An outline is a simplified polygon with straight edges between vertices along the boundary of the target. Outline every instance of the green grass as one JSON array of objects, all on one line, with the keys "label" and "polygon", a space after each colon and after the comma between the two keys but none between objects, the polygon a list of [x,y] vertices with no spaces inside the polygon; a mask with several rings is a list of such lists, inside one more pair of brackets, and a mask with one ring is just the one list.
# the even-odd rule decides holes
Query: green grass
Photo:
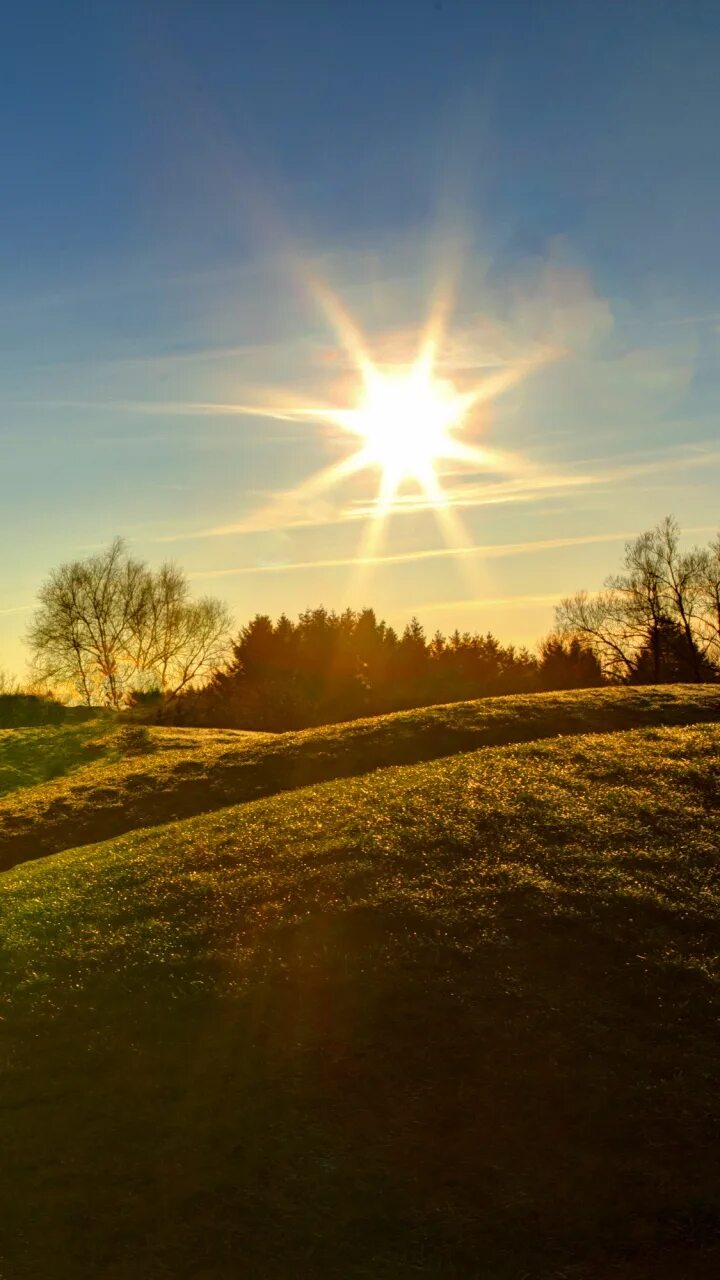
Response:
[{"label": "green grass", "polygon": [[142,757],[117,758],[117,730],[109,736],[107,751],[97,761],[44,785],[17,790],[0,802],[0,870],[22,861],[137,829],[324,780],[362,774],[378,767],[445,757],[484,746],[532,740],[555,735],[607,731],[654,724],[684,724],[720,718],[720,691],[716,685],[680,685],[656,688],[612,689],[502,697],[418,710],[293,733],[273,735],[207,730],[149,730],[151,745],[161,749]]},{"label": "green grass", "polygon": [[16,789],[36,785],[64,775],[88,763],[94,756],[93,742],[98,741],[98,751],[106,752],[106,725],[90,723],[55,726],[37,726],[0,729],[0,797]]},{"label": "green grass", "polygon": [[237,1280],[242,1277],[400,1280],[421,1275],[446,1280],[698,1280],[716,1274],[720,1197],[718,1130],[718,868],[720,837],[720,725],[646,730],[483,750],[301,789],[26,864],[1,877],[4,1088],[1,1121],[4,1280]]},{"label": "green grass", "polygon": [[127,734],[140,728],[147,737],[148,751],[193,751],[212,746],[243,743],[248,740],[267,736],[229,730],[214,730],[187,728],[142,727],[120,722],[110,713],[97,713],[96,717],[79,723],[66,723],[59,726],[38,726],[0,729],[0,797],[19,789],[31,787],[75,773],[91,764],[101,767],[117,763],[135,753],[125,742]]}]

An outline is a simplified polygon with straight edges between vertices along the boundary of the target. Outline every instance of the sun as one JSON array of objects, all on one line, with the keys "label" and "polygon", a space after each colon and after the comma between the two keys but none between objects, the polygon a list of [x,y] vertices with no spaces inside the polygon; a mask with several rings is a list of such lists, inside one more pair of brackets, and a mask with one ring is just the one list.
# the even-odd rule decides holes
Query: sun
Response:
[{"label": "sun", "polygon": [[[449,376],[446,334],[452,290],[446,287],[439,289],[412,360],[391,364],[373,359],[368,341],[342,302],[321,279],[309,277],[305,280],[338,338],[338,346],[355,376],[354,390],[345,381],[340,391],[341,403],[309,404],[290,392],[267,391],[265,404],[227,405],[227,411],[293,422],[312,422],[340,429],[356,441],[356,447],[271,502],[263,514],[268,519],[282,518],[281,509],[297,511],[365,471],[380,472],[380,481],[373,507],[354,506],[353,517],[371,516],[375,534],[393,512],[434,509],[447,534],[452,524],[454,537],[461,534],[452,512],[453,492],[445,492],[441,481],[456,473],[515,474],[520,460],[476,441],[486,430],[487,422],[476,413],[541,365],[561,354],[550,347],[537,349],[516,362],[485,361],[479,352],[478,366],[488,371],[468,389],[460,389]],[[398,493],[407,486],[416,488],[416,494]]]},{"label": "sun", "polygon": [[[547,351],[517,363],[496,365],[478,382],[461,391],[447,375],[438,373],[438,362],[448,365],[442,357],[451,296],[449,288],[440,288],[411,363],[388,365],[375,362],[365,337],[339,298],[320,280],[313,280],[313,292],[360,380],[349,407],[319,406],[301,411],[307,416],[341,428],[360,440],[358,449],[309,479],[295,494],[315,493],[333,487],[364,470],[379,470],[381,479],[375,505],[375,515],[381,518],[402,507],[394,502],[400,488],[410,481],[420,490],[420,501],[436,509],[448,508],[452,500],[443,492],[439,472],[452,470],[448,463],[462,464],[463,469],[487,473],[506,469],[502,454],[476,442],[483,425],[474,411],[496,398],[548,358]],[[473,443],[461,437],[462,428],[471,428]]]},{"label": "sun", "polygon": [[401,367],[385,372],[372,365],[365,368],[361,395],[355,408],[337,411],[332,416],[336,423],[361,439],[362,445],[357,459],[363,467],[376,467],[381,473],[381,491],[384,501],[389,500],[406,481],[414,481],[425,491],[437,489],[437,466],[442,460],[457,457],[463,452],[462,444],[452,435],[460,426],[469,405],[469,397],[458,393],[448,380],[437,378],[426,359],[420,359],[408,368]]}]

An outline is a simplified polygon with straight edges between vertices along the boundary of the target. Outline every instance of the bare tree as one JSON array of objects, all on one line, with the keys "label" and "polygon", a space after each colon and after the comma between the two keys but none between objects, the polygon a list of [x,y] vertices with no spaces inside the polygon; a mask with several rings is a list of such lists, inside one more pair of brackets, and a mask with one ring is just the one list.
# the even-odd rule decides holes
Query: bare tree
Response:
[{"label": "bare tree", "polygon": [[70,683],[85,703],[103,702],[113,706],[120,706],[132,665],[128,658],[128,651],[134,630],[139,626],[148,585],[148,572],[145,566],[127,556],[122,540],[116,539],[107,550],[98,555],[64,564],[52,572],[39,591],[40,606],[32,621],[28,638],[33,655],[36,675],[47,681],[59,680]]},{"label": "bare tree", "polygon": [[0,668],[0,696],[16,695],[26,691],[16,678]]},{"label": "bare tree", "polygon": [[176,566],[164,565],[155,574],[142,562],[129,556],[121,539],[116,539],[107,550],[96,556],[64,564],[52,572],[39,593],[40,607],[33,618],[28,637],[38,678],[69,683],[84,702],[120,707],[131,689],[153,685],[172,695],[207,673],[222,658],[231,622],[223,603],[210,599],[191,601],[185,577]]},{"label": "bare tree", "polygon": [[591,595],[583,591],[562,600],[556,611],[556,627],[560,635],[575,636],[589,644],[599,661],[604,675],[607,679],[625,681],[633,674],[635,647],[623,613],[619,597],[612,590],[606,590],[596,595]]},{"label": "bare tree", "polygon": [[624,554],[624,572],[609,579],[607,586],[615,595],[615,610],[623,628],[626,650],[634,656],[645,648],[651,654],[653,680],[660,681],[662,668],[662,640],[666,616],[663,588],[661,556],[654,529],[627,543]]},{"label": "bare tree", "polygon": [[701,629],[708,656],[716,663],[720,663],[720,534],[709,545],[707,549],[695,553],[698,558],[698,572],[700,597]]},{"label": "bare tree", "polygon": [[227,654],[231,620],[225,605],[209,596],[196,601],[189,598],[188,586],[182,573],[175,565],[164,565],[152,578],[145,625],[140,637],[142,643],[137,666],[152,677],[157,687],[170,696],[175,696],[220,665]]},{"label": "bare tree", "polygon": [[720,538],[708,549],[680,550],[680,529],[670,517],[625,545],[623,572],[607,578],[603,591],[591,597],[585,591],[563,600],[557,610],[557,626],[563,634],[579,636],[592,645],[607,677],[626,681],[639,677],[640,670],[654,682],[669,678],[690,678],[696,681],[712,678],[720,651]]},{"label": "bare tree", "polygon": [[677,623],[685,639],[685,648],[694,679],[700,681],[703,677],[703,656],[705,648],[702,637],[702,609],[703,587],[702,574],[703,552],[696,548],[684,554],[679,549],[680,528],[672,517],[666,517],[653,533],[657,557],[661,574],[661,589],[666,615]]}]

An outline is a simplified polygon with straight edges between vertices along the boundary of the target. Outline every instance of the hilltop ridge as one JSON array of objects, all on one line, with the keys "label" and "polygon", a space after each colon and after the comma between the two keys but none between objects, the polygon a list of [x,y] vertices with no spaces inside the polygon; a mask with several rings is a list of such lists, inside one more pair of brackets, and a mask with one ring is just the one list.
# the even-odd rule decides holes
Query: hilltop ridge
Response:
[{"label": "hilltop ridge", "polygon": [[[441,758],[474,749],[562,735],[615,731],[644,725],[691,724],[720,719],[720,695],[716,685],[679,685],[514,695],[430,707],[291,733],[259,734],[228,730],[142,729],[144,747],[123,757],[112,734],[96,759],[80,768],[76,751],[71,772],[41,785],[14,790],[0,801],[0,869],[73,846],[103,840],[138,827],[145,827],[330,779],[361,774],[381,767]],[[41,751],[43,738],[33,739]]]}]

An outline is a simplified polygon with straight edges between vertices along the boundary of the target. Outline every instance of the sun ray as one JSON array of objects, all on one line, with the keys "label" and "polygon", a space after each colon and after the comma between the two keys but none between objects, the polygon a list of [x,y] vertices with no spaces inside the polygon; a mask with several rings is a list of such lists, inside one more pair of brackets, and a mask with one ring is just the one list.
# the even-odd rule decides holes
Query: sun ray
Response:
[{"label": "sun ray", "polygon": [[470,554],[473,549],[473,544],[462,522],[442,489],[434,468],[428,467],[421,476],[422,487],[439,530],[445,546],[466,552],[458,561],[458,568],[468,588],[472,590],[478,586],[475,561]]},{"label": "sun ray", "polygon": [[561,358],[565,353],[564,349],[557,347],[547,347],[532,357],[506,366],[484,379],[464,396],[466,412],[480,404],[494,399],[518,383],[543,366]]},{"label": "sun ray", "polygon": [[292,489],[283,491],[256,514],[255,518],[261,521],[265,519],[269,522],[281,522],[287,515],[288,511],[292,511],[306,501],[316,498],[335,487],[359,472],[367,469],[372,462],[365,450],[360,449],[345,458],[314,473],[306,480]]},{"label": "sun ray", "polygon": [[452,277],[447,276],[438,287],[423,336],[415,365],[418,377],[431,378],[436,364],[438,351],[445,332],[454,301],[455,289],[454,272]]},{"label": "sun ray", "polygon": [[318,495],[359,471],[366,469],[370,460],[366,450],[358,450],[357,452],[315,473],[305,481],[290,492],[294,498],[300,500]]},{"label": "sun ray", "polygon": [[305,277],[308,288],[325,314],[345,351],[356,368],[365,380],[371,381],[375,374],[375,369],[369,354],[361,331],[342,302],[321,278],[306,271]]},{"label": "sun ray", "polygon": [[440,479],[462,472],[469,476],[482,473],[504,478],[503,484],[539,470],[524,459],[459,437],[476,410],[497,398],[543,365],[564,353],[549,347],[531,352],[523,359],[501,367],[468,388],[459,388],[442,368],[442,351],[456,294],[457,264],[440,279],[414,358],[403,365],[378,364],[371,356],[369,343],[344,303],[320,277],[303,268],[300,276],[330,324],[357,377],[356,401],[333,404],[316,400],[310,405],[288,392],[268,391],[257,404],[197,405],[195,411],[254,415],[288,421],[321,423],[338,429],[358,445],[345,457],[308,477],[294,488],[278,495],[264,510],[267,518],[277,518],[343,485],[364,470],[380,473],[375,500],[365,515],[366,527],[358,549],[358,567],[373,563],[389,518],[394,512],[433,511],[445,543],[470,550],[471,544],[455,508],[463,505],[458,487],[445,489]]}]

